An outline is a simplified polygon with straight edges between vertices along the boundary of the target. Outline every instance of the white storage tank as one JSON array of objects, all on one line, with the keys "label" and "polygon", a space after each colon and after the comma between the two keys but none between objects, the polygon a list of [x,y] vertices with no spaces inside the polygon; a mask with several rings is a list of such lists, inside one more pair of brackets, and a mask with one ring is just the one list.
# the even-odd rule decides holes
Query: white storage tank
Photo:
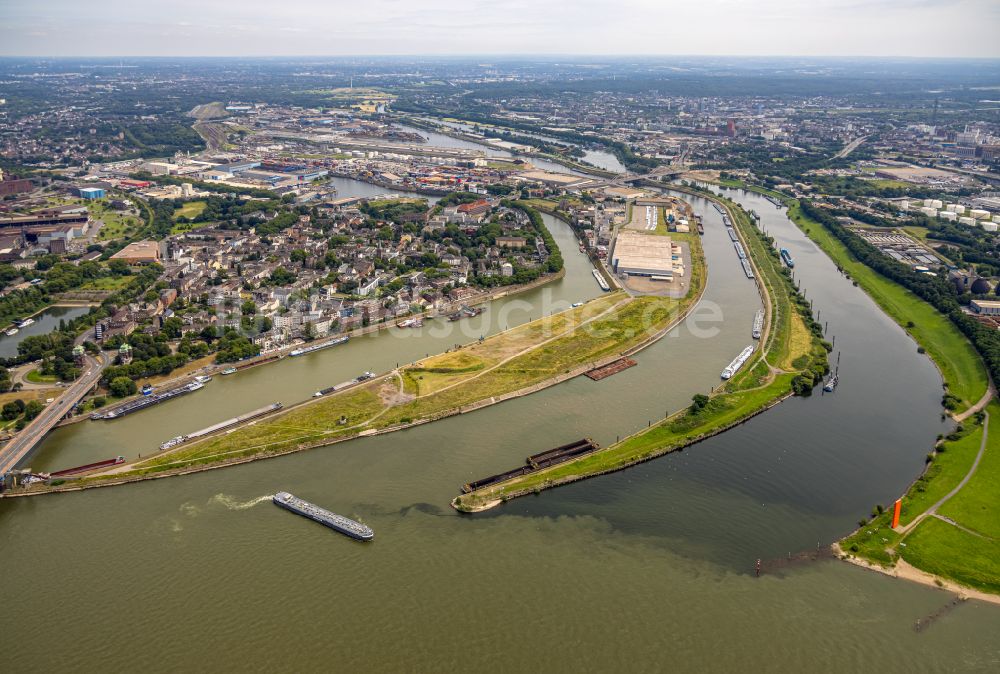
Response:
[{"label": "white storage tank", "polygon": [[963,225],[966,225],[972,227],[976,226],[976,221],[974,218],[963,216],[958,218],[958,222]]},{"label": "white storage tank", "polygon": [[994,222],[982,221],[981,225],[985,231],[990,232],[997,232],[1000,227],[1000,223]]},{"label": "white storage tank", "polygon": [[925,199],[925,206],[937,209],[941,209],[943,207],[943,203],[941,200],[933,199]]},{"label": "white storage tank", "polygon": [[990,213],[988,211],[981,209],[973,209],[969,211],[968,215],[974,218],[979,219],[987,219],[990,217]]},{"label": "white storage tank", "polygon": [[960,214],[960,215],[965,213],[965,206],[958,204],[949,204],[946,206],[946,210]]},{"label": "white storage tank", "polygon": [[954,222],[958,219],[959,216],[953,212],[947,211],[939,211],[939,218],[947,221]]},{"label": "white storage tank", "polygon": [[996,214],[998,215],[993,215],[992,220],[995,223],[1000,223],[1000,214]]},{"label": "white storage tank", "polygon": [[937,217],[938,211],[933,208],[925,206],[920,209],[920,212],[929,217]]}]

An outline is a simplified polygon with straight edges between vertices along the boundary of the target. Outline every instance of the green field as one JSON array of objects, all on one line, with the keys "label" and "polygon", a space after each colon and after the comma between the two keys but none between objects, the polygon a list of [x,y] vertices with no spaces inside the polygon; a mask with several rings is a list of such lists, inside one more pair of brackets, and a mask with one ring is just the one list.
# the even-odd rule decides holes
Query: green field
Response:
[{"label": "green field", "polygon": [[128,285],[134,278],[130,276],[107,276],[89,280],[77,289],[82,292],[91,291],[114,292]]},{"label": "green field", "polygon": [[185,202],[180,208],[175,209],[173,216],[174,221],[181,217],[185,217],[189,219],[193,219],[199,215],[205,210],[207,203],[202,200]]},{"label": "green field", "polygon": [[53,383],[57,381],[57,377],[54,375],[45,375],[36,369],[30,371],[25,375],[25,379],[29,382],[39,384]]},{"label": "green field", "polygon": [[990,415],[990,427],[985,451],[975,473],[963,489],[940,508],[939,513],[958,522],[967,528],[996,540],[1000,540],[1000,404],[993,402],[988,408]]},{"label": "green field", "polygon": [[917,568],[986,592],[1000,594],[1000,541],[978,537],[937,518],[929,517],[918,525],[912,533],[904,539],[905,545],[901,552],[902,558]]},{"label": "green field", "polygon": [[789,217],[842,269],[868,293],[885,312],[906,330],[937,364],[950,393],[960,399],[960,410],[968,408],[982,398],[988,387],[987,371],[981,359],[971,344],[950,321],[932,306],[898,284],[884,277],[852,257],[846,247],[821,225],[803,216],[796,201],[789,209]]},{"label": "green field", "polygon": [[[848,554],[891,568],[900,557],[917,568],[964,585],[989,592],[1000,593],[1000,482],[1000,429],[995,425],[1000,419],[1000,403],[994,401],[986,408],[991,417],[986,448],[978,468],[965,486],[938,509],[937,514],[951,522],[929,515],[904,535],[891,530],[891,508],[866,523],[857,531],[840,542],[840,547]],[[939,448],[926,472],[910,488],[902,499],[901,526],[909,524],[952,491],[970,471],[981,444],[984,429],[977,417],[966,421],[958,439],[947,441]]]},{"label": "green field", "polygon": [[908,490],[903,501],[900,518],[900,523],[905,526],[952,490],[968,472],[981,445],[983,430],[982,425],[976,424],[971,419],[965,423],[959,439],[952,441],[945,441],[939,446],[934,459],[923,474]]}]

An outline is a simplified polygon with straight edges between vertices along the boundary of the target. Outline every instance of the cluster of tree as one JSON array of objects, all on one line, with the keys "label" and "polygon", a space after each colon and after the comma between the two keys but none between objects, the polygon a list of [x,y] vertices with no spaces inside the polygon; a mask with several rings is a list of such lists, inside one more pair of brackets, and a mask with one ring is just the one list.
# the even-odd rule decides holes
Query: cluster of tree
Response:
[{"label": "cluster of tree", "polygon": [[17,419],[16,430],[20,430],[29,422],[38,416],[39,413],[44,409],[44,405],[38,400],[32,400],[26,403],[21,399],[16,399],[6,403],[0,409],[0,417],[7,422]]},{"label": "cluster of tree", "polygon": [[[54,262],[46,258],[42,258],[42,268],[35,273],[43,282],[23,289],[12,290],[0,298],[0,324],[4,324],[18,318],[23,318],[36,312],[48,305],[51,301],[51,295],[74,289],[93,279],[106,275],[110,273],[97,262],[86,262],[79,265],[63,262]],[[21,274],[8,265],[0,265],[0,278],[15,279]]]},{"label": "cluster of tree", "polygon": [[131,363],[108,366],[103,375],[103,380],[106,384],[121,376],[134,380],[142,378],[169,374],[175,369],[185,364],[188,360],[188,355],[179,353],[152,357],[144,359],[134,359]]},{"label": "cluster of tree", "polygon": [[365,201],[361,203],[360,210],[373,219],[394,222],[400,224],[412,220],[414,216],[421,216],[429,210],[427,202],[423,200],[388,200],[386,201]]},{"label": "cluster of tree", "polygon": [[80,375],[80,369],[76,364],[73,356],[74,338],[72,333],[64,329],[53,331],[47,334],[25,337],[18,345],[18,355],[17,362],[42,361],[41,373],[45,375],[53,375],[63,381],[72,381]]},{"label": "cluster of tree", "polygon": [[242,359],[259,355],[260,351],[260,347],[256,345],[248,338],[240,334],[236,330],[229,328],[218,341],[218,348],[216,358],[216,362],[221,363],[238,361]]},{"label": "cluster of tree", "polygon": [[972,343],[985,362],[994,380],[1000,378],[1000,331],[985,326],[962,311],[955,289],[952,285],[940,277],[934,277],[913,271],[910,267],[885,256],[875,247],[839,223],[833,215],[808,200],[802,200],[800,204],[804,215],[818,222],[840,240],[855,258],[886,277],[902,285],[946,315]]},{"label": "cluster of tree", "polygon": [[268,284],[281,287],[294,283],[297,278],[295,273],[286,269],[282,265],[273,270],[268,279]]}]

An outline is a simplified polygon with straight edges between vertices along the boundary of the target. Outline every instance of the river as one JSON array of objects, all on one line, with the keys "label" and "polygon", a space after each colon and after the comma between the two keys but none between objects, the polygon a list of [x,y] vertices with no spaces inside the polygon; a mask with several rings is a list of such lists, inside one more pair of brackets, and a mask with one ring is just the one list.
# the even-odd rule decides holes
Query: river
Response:
[{"label": "river", "polygon": [[[484,151],[487,157],[503,159],[511,159],[516,157],[513,153],[482,143],[473,142],[440,133],[397,123],[394,125],[405,131],[418,134],[426,138],[428,145],[438,147],[466,149]],[[525,155],[521,157],[538,168],[547,171],[584,176],[590,175],[547,159]]]},{"label": "river", "polygon": [[18,344],[27,337],[46,334],[57,328],[61,320],[69,321],[88,312],[91,307],[83,306],[52,306],[33,316],[34,323],[24,328],[19,329],[15,335],[9,336],[0,331],[0,357],[8,358],[18,356]]},{"label": "river", "polygon": [[[1000,662],[1000,609],[969,601],[918,634],[912,624],[947,603],[949,595],[831,561],[795,565],[754,579],[753,563],[825,545],[844,533],[877,502],[887,503],[915,476],[939,431],[940,376],[910,340],[774,207],[752,195],[737,196],[797,258],[796,272],[844,354],[837,393],[790,400],[726,434],[632,469],[519,499],[477,516],[460,515],[446,505],[464,481],[518,465],[526,455],[587,435],[607,445],[718,383],[718,372],[749,340],[750,324],[761,300],[742,272],[717,213],[699,198],[690,199],[707,224],[704,243],[710,274],[703,301],[689,320],[635,358],[640,365],[598,383],[579,377],[534,395],[408,430],[216,471],[82,493],[0,501],[6,607],[0,626],[22,672],[59,668],[128,670],[436,671],[483,665],[498,671],[768,671],[797,669],[887,671],[995,670]],[[429,322],[422,330],[368,336],[320,353],[217,379],[203,391],[111,423],[84,422],[52,433],[32,463],[71,465],[83,459],[139,452],[171,436],[277,399],[293,401],[365,369],[381,370],[417,357],[600,293],[565,224],[545,218],[566,259],[566,278],[540,289],[498,302],[481,318],[463,322],[464,335],[434,334],[445,326]],[[377,532],[373,544],[357,544],[270,505],[265,497],[283,489],[364,521]]]},{"label": "river", "polygon": [[[623,173],[627,170],[614,154],[605,150],[584,148],[584,154],[582,160],[602,169],[619,173]],[[564,139],[518,130],[512,130],[517,135],[534,138],[555,144],[570,147],[574,144]],[[442,120],[433,120],[439,123],[459,131],[470,133],[475,132],[475,127],[467,124]],[[425,131],[408,127],[412,131],[427,135]],[[447,137],[442,134],[435,134],[435,137]],[[563,173],[568,170],[564,167],[560,169]],[[432,143],[437,144],[436,140]]]}]

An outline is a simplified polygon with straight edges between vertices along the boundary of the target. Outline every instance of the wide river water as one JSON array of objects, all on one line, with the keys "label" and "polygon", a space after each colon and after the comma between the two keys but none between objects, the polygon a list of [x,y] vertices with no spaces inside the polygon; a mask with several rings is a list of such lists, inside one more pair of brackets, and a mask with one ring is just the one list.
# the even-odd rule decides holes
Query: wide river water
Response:
[{"label": "wide river water", "polygon": [[[459,515],[447,505],[463,482],[519,465],[526,455],[588,435],[606,445],[717,385],[719,372],[750,339],[751,321],[761,300],[741,269],[716,211],[698,197],[690,200],[705,217],[709,280],[702,303],[685,323],[637,356],[638,366],[598,383],[581,377],[524,398],[409,430],[205,473],[79,493],[0,501],[5,609],[0,623],[11,671],[217,671],[445,671],[472,666],[497,671],[996,671],[1000,663],[1000,609],[974,602],[961,605],[918,633],[913,623],[947,604],[949,595],[830,560],[777,568],[773,561],[832,542],[877,502],[888,503],[918,474],[936,435],[947,428],[939,421],[941,378],[916,345],[775,208],[755,195],[739,194],[735,198],[763,215],[765,227],[796,257],[796,274],[843,354],[837,393],[790,400],[728,433],[630,470],[551,490],[475,516]],[[483,316],[456,324],[429,320],[421,330],[381,332],[317,354],[214,379],[205,390],[113,422],[84,422],[53,432],[30,462],[37,470],[150,451],[158,442],[276,400],[291,402],[367,369],[379,371],[601,294],[567,226],[545,217],[566,259],[566,277],[538,290],[495,302]],[[358,544],[266,503],[269,495],[282,489],[366,522],[377,532],[373,544]],[[767,573],[755,579],[752,565],[762,557]]]}]

